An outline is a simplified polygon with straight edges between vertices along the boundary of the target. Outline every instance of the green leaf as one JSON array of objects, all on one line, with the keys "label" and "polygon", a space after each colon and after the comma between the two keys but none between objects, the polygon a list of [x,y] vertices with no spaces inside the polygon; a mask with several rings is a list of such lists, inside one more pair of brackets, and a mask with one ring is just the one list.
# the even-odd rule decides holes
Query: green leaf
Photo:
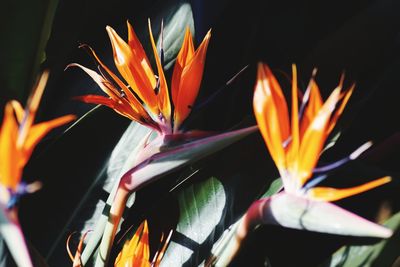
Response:
[{"label": "green leaf", "polygon": [[380,241],[380,242],[372,245],[346,246],[341,248],[330,257],[328,261],[320,266],[339,267],[374,266],[392,266],[399,256],[400,238],[400,232],[398,231],[400,226],[400,213],[397,213],[384,223],[385,226],[397,232],[389,239]]},{"label": "green leaf", "polygon": [[[222,183],[214,176],[203,182],[193,184],[180,192],[178,198],[180,213],[179,222],[175,232],[185,236],[191,242],[198,244],[202,244],[207,240],[209,236],[214,234],[215,228],[224,217],[224,211],[227,199]],[[189,248],[175,242],[171,242],[160,266],[183,266],[185,262],[190,261],[194,252]]]},{"label": "green leaf", "polygon": [[44,51],[51,29],[54,15],[58,2],[57,0],[32,1],[15,0],[17,1],[7,1],[2,4],[2,9],[5,11],[0,18],[0,23],[2,26],[0,32],[2,39],[0,50],[0,56],[2,60],[0,72],[0,79],[2,82],[2,90],[6,91],[5,96],[16,98],[23,98],[27,96],[36,78],[39,68],[45,57]]}]

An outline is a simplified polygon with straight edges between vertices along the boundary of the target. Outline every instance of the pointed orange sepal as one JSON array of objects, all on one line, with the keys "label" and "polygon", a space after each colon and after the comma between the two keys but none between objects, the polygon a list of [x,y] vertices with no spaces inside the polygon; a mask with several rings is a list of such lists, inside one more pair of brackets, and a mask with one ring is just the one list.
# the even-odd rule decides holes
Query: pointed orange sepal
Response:
[{"label": "pointed orange sepal", "polygon": [[211,36],[211,29],[206,35],[197,50],[194,52],[193,40],[189,28],[186,32],[184,42],[178,56],[174,69],[172,84],[172,92],[175,109],[174,118],[174,128],[176,132],[182,123],[189,115],[197,97],[201,83],[204,70],[205,60],[207,50]]},{"label": "pointed orange sepal", "polygon": [[144,69],[142,65],[141,59],[137,58],[135,52],[131,50],[131,47],[109,26],[107,26],[106,29],[110,39],[112,45],[114,56],[114,61],[117,68],[122,77],[127,81],[131,88],[148,107],[151,110],[156,113],[157,107],[157,98],[154,92],[155,83],[156,85],[154,74],[147,72],[149,71],[148,66]]},{"label": "pointed orange sepal", "polygon": [[0,183],[3,187],[14,189],[15,191],[20,181],[20,178],[22,174],[22,165],[20,159],[21,154],[19,150],[16,145],[18,136],[18,125],[15,119],[13,109],[11,103],[7,103],[5,108],[3,122],[0,131]]},{"label": "pointed orange sepal", "polygon": [[36,114],[49,74],[46,70],[41,76],[37,85],[29,97],[27,107],[23,108],[19,102],[12,100],[6,104],[3,121],[0,131],[0,185],[8,189],[16,191],[21,179],[22,171],[34,149],[38,143],[48,132],[57,127],[70,122],[75,119],[75,115],[68,115],[45,122],[34,124]]},{"label": "pointed orange sepal", "polygon": [[[159,112],[161,113],[162,121],[166,128],[168,128],[167,131],[173,131],[170,129],[171,125],[171,106],[169,94],[169,91],[166,80],[163,67],[161,61],[156,45],[152,31],[151,24],[150,20],[148,20],[148,27],[149,31],[150,39],[157,68],[158,76],[158,89],[157,87],[158,92],[157,99]],[[160,117],[158,113],[156,115]]]},{"label": "pointed orange sepal", "polygon": [[263,64],[259,64],[258,67],[257,79],[255,87],[255,91],[253,101],[253,105],[256,119],[267,146],[272,158],[280,171],[283,171],[286,167],[285,152],[283,146],[283,142],[286,141],[289,136],[289,116],[286,101],[279,85],[276,79],[273,75],[268,66]]},{"label": "pointed orange sepal", "polygon": [[151,267],[150,261],[149,234],[148,225],[146,219],[139,227],[136,231],[133,237],[127,242],[126,242],[121,251],[118,255],[114,264],[115,267]]},{"label": "pointed orange sepal", "polygon": [[328,187],[316,187],[309,190],[308,189],[307,196],[315,200],[322,201],[335,201],[352,196],[358,194],[362,193],[369,190],[385,184],[391,182],[391,176],[387,176],[358,186],[356,186],[351,188],[339,189],[332,188]]}]

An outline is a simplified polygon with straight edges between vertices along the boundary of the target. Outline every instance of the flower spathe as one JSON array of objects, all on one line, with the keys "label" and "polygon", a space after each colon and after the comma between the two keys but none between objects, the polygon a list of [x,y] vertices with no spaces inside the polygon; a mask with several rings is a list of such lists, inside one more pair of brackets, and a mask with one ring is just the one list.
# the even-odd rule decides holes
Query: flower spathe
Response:
[{"label": "flower spathe", "polygon": [[48,78],[48,72],[44,72],[41,77],[37,86],[30,97],[26,108],[24,109],[18,101],[13,100],[7,103],[5,107],[3,121],[0,130],[0,198],[3,203],[7,203],[12,195],[18,192],[21,181],[22,172],[24,167],[28,161],[35,147],[38,143],[48,132],[57,127],[67,123],[76,118],[72,115],[67,115],[48,121],[34,124],[35,117],[44,88]]},{"label": "flower spathe", "polygon": [[[285,192],[321,201],[334,201],[363,192],[391,181],[391,177],[384,177],[356,187],[344,189],[337,189],[326,187],[319,187],[307,188],[306,183],[311,181],[316,166],[326,140],[334,127],[353,91],[354,85],[342,93],[343,83],[343,77],[337,86],[325,102],[323,102],[318,86],[312,76],[300,107],[298,101],[297,72],[295,64],[292,68],[293,74],[291,108],[291,119],[289,115],[288,106],[281,88],[268,66],[260,63],[258,67],[258,71],[253,104],[257,122],[268,149],[278,169],[282,179]],[[368,145],[360,147],[361,151],[353,152],[350,158],[356,157],[364,150],[370,146]]]},{"label": "flower spathe", "polygon": [[147,220],[144,220],[140,225],[136,231],[131,239],[126,242],[117,257],[114,264],[115,267],[142,267],[159,266],[169,242],[172,232],[172,230],[165,240],[161,240],[161,247],[157,252],[153,260],[150,260],[149,230]]},{"label": "flower spathe", "polygon": [[204,69],[205,57],[211,33],[207,33],[199,47],[195,51],[192,37],[188,27],[186,31],[182,46],[177,57],[172,76],[171,91],[168,87],[163,68],[163,50],[160,48],[160,55],[155,43],[149,21],[149,28],[150,40],[154,55],[157,71],[153,71],[149,60],[143,48],[130,23],[127,21],[128,33],[128,42],[124,41],[110,26],[106,27],[112,46],[114,62],[119,73],[125,81],[122,80],[109,69],[98,57],[93,50],[89,48],[99,65],[101,74],[77,64],[70,64],[82,68],[99,86],[108,96],[90,95],[79,97],[84,102],[108,106],[127,118],[145,125],[159,132],[164,135],[178,133],[180,127],[189,114],[198,94]]}]

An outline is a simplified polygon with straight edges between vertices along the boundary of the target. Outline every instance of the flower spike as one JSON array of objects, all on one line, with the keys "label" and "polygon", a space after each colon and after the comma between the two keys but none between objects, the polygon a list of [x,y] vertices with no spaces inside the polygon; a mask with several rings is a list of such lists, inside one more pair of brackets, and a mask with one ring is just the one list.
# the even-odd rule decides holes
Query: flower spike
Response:
[{"label": "flower spike", "polygon": [[175,64],[172,82],[172,97],[176,110],[174,116],[175,130],[178,130],[180,126],[190,113],[196,99],[200,86],[204,69],[205,58],[211,34],[211,30],[207,33],[199,47],[195,52],[192,37],[189,28],[187,28],[183,45],[179,53]]},{"label": "flower spike", "polygon": [[160,249],[156,253],[155,257],[151,262],[150,257],[149,231],[147,220],[144,220],[140,225],[134,234],[132,238],[125,243],[122,249],[116,258],[114,266],[117,267],[148,267],[152,266],[157,267],[159,266],[162,258],[170,240],[171,234],[165,239],[162,237]]},{"label": "flower spike", "polygon": [[12,100],[6,104],[2,123],[0,127],[0,229],[0,233],[8,247],[15,261],[18,266],[33,266],[18,219],[16,206],[21,196],[27,193],[31,193],[37,191],[41,186],[41,182],[36,182],[28,184],[21,181],[23,169],[27,163],[35,147],[39,142],[48,132],[57,127],[67,123],[75,119],[74,115],[68,115],[48,121],[34,124],[41,97],[43,93],[49,74],[46,70],[41,76],[37,85],[30,96],[27,105],[24,109],[19,102]]},{"label": "flower spike", "polygon": [[[149,20],[148,25],[150,40],[156,65],[157,72],[153,71],[149,60],[131,24],[127,21],[128,35],[128,42],[124,41],[110,26],[106,27],[112,46],[115,66],[122,77],[124,82],[104,64],[90,47],[88,48],[98,64],[101,75],[94,71],[77,64],[69,64],[80,68],[90,76],[109,97],[91,95],[78,97],[82,102],[105,105],[113,109],[118,113],[130,119],[145,125],[159,132],[162,136],[181,133],[180,127],[191,111],[198,93],[203,74],[206,52],[211,35],[209,31],[196,51],[195,49],[190,31],[187,29],[183,43],[175,64],[171,85],[172,90],[170,92],[164,73],[162,39],[160,55],[156,45]],[[161,40],[163,34],[161,29]]]},{"label": "flower spike", "polygon": [[24,110],[19,102],[13,100],[7,103],[5,108],[3,122],[0,129],[0,186],[11,190],[11,192],[16,192],[21,180],[22,171],[37,144],[48,132],[57,127],[70,122],[76,118],[72,115],[68,115],[45,122],[34,124],[35,117],[38,107],[48,76],[48,72],[44,72],[41,77],[38,84],[29,99],[27,107]]},{"label": "flower spike", "polygon": [[[306,183],[311,179],[315,171],[321,176],[324,170],[329,171],[334,165],[323,168],[316,168],[317,163],[325,142],[343,111],[354,89],[354,84],[346,92],[342,92],[344,78],[342,74],[339,84],[325,102],[322,101],[318,86],[312,76],[307,90],[303,97],[299,113],[297,79],[297,70],[295,65],[292,66],[293,75],[292,90],[292,116],[290,121],[285,98],[277,81],[267,65],[259,64],[258,69],[258,76],[255,88],[254,101],[254,108],[257,121],[269,151],[281,175],[286,192],[298,195],[304,195]],[[389,182],[390,178],[386,177],[370,183],[344,191],[342,190],[320,189],[306,193],[307,197],[315,196],[315,198],[331,201],[357,194]],[[369,142],[358,149],[342,162],[337,162],[337,166],[356,158],[369,147]],[[325,199],[321,194],[327,193]],[[291,125],[289,130],[289,120]],[[301,114],[304,109],[304,115]]]},{"label": "flower spike", "polygon": [[354,88],[354,84],[347,92],[342,92],[344,75],[340,80],[339,84],[324,103],[314,78],[316,72],[315,69],[306,91],[302,97],[302,103],[298,105],[297,71],[296,66],[292,66],[293,75],[292,90],[291,121],[289,117],[286,101],[280,87],[268,66],[259,63],[253,103],[256,119],[268,149],[278,169],[282,179],[283,187],[273,195],[254,202],[238,223],[235,235],[239,241],[235,243],[232,250],[226,252],[224,259],[231,259],[240,247],[240,243],[246,236],[249,231],[259,224],[273,224],[296,229],[343,235],[388,238],[393,234],[391,230],[364,219],[329,202],[338,200],[358,194],[385,184],[391,181],[391,177],[387,176],[352,188],[338,189],[327,187],[314,187],[327,177],[329,172],[358,157],[371,146],[371,142],[366,143],[357,149],[347,157],[331,164],[316,169],[316,166],[326,140],[328,136],[343,110]]}]

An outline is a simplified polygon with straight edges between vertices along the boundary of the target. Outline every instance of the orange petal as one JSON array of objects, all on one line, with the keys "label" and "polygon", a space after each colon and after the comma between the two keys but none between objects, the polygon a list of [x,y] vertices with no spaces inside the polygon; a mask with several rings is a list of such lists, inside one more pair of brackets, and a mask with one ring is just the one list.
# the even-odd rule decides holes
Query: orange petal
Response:
[{"label": "orange petal", "polygon": [[35,88],[29,97],[26,111],[24,115],[24,119],[22,119],[22,123],[20,126],[18,138],[17,142],[17,146],[22,146],[29,131],[34,121],[38,107],[46,85],[49,75],[49,71],[44,71],[40,77],[38,82]]},{"label": "orange petal", "polygon": [[297,75],[297,70],[295,65],[293,63],[292,68],[293,77],[292,86],[292,108],[291,129],[292,127],[291,141],[288,154],[287,163],[289,170],[293,169],[293,170],[297,169],[298,160],[299,146],[300,141],[299,138],[299,125],[298,102],[298,98]]},{"label": "orange petal", "polygon": [[287,140],[290,134],[288,109],[285,97],[279,84],[277,80],[268,66],[264,64],[264,71],[266,78],[268,81],[269,87],[271,91],[271,95],[275,106],[279,115],[279,124],[281,135],[282,142]]},{"label": "orange petal", "polygon": [[307,191],[308,196],[314,200],[325,201],[336,201],[354,195],[367,191],[374,188],[385,184],[391,181],[391,176],[387,176],[355,187],[343,189],[338,189],[326,187],[319,187],[313,188]]},{"label": "orange petal", "polygon": [[118,255],[114,264],[115,267],[150,267],[150,263],[149,259],[150,253],[149,247],[148,230],[147,221],[144,221],[139,227],[130,241],[125,243],[121,251]]},{"label": "orange petal", "polygon": [[[174,116],[174,129],[178,130],[179,127],[189,114],[198,94],[203,74],[206,54],[211,34],[209,30],[199,47],[191,58],[185,58],[185,64],[181,73],[178,89],[174,89],[177,94],[176,102],[174,102],[175,109]],[[188,51],[186,56],[189,56],[191,48],[189,47],[193,44],[190,44],[191,41],[187,41]],[[190,39],[192,37],[187,37]]]},{"label": "orange petal", "polygon": [[[81,97],[76,98],[87,103],[99,104],[107,106],[113,109],[117,112],[131,119],[136,121],[140,121],[142,117],[150,121],[151,119],[147,112],[142,105],[127,87],[123,87],[127,97],[126,100],[117,89],[108,81],[96,72],[78,64],[69,64],[68,67],[73,66],[79,67],[89,75],[99,86],[112,100],[101,96],[95,96],[93,95]],[[133,113],[130,111],[133,110]]]},{"label": "orange petal", "polygon": [[331,120],[329,128],[327,134],[328,134],[332,131],[335,126],[337,121],[343,112],[344,109],[354,90],[355,86],[356,85],[352,85],[350,89],[344,94],[343,99],[339,107],[336,111]]},{"label": "orange petal", "polygon": [[144,122],[152,122],[152,119],[145,112],[145,115],[141,114],[125,101],[116,101],[112,99],[103,96],[95,95],[87,95],[83,96],[75,97],[75,99],[79,100],[86,103],[103,105],[108,107],[112,109],[119,114],[126,117],[131,120],[144,124]]},{"label": "orange petal", "polygon": [[0,182],[2,186],[16,190],[21,178],[23,166],[19,163],[19,154],[18,150],[16,146],[18,131],[18,126],[16,121],[14,115],[12,104],[8,102],[5,108],[2,126],[1,125],[0,132]]},{"label": "orange petal", "polygon": [[322,106],[323,105],[323,101],[317,84],[314,79],[315,78],[311,78],[309,86],[310,86],[310,95],[309,100],[303,115],[300,128],[300,138],[302,138],[309,125],[314,118],[315,117]]},{"label": "orange petal", "polygon": [[147,220],[145,220],[144,223],[143,231],[141,234],[141,236],[138,244],[135,250],[135,256],[139,258],[141,258],[149,262],[150,255],[149,242],[149,232]]},{"label": "orange petal", "polygon": [[[285,170],[285,152],[282,144],[284,140],[281,133],[289,130],[288,129],[289,119],[285,100],[279,86],[277,89],[276,84],[271,73],[266,65],[259,63],[258,68],[257,81],[255,87],[255,91],[253,101],[253,105],[257,122],[263,136],[272,158],[280,171]],[[284,110],[286,106],[286,112],[281,113],[280,111]],[[286,137],[288,136],[288,132],[286,132]],[[280,104],[276,104],[276,102],[280,102]]]},{"label": "orange petal", "polygon": [[139,109],[139,108],[143,109],[142,105],[136,97],[130,90],[118,77],[118,76],[113,73],[100,59],[95,52],[91,47],[87,46],[89,49],[89,51],[93,56],[97,62],[107,73],[124,93],[126,94],[128,100],[131,104],[133,106]]},{"label": "orange petal", "polygon": [[171,119],[171,107],[168,88],[164,73],[163,67],[160,60],[157,49],[152,32],[150,20],[149,19],[148,24],[150,39],[151,43],[156,63],[157,67],[159,83],[159,91],[157,96],[158,98],[158,107],[163,116],[166,121],[165,123],[169,125],[170,125]]},{"label": "orange petal", "polygon": [[141,64],[138,60],[128,44],[109,26],[107,26],[106,29],[110,39],[112,45],[114,57],[115,64],[118,70],[122,76],[129,84],[131,88],[139,97],[144,102],[145,102],[149,109],[155,112],[157,107],[157,100],[156,96],[154,92],[155,83],[155,79],[154,75],[148,76],[148,73],[142,68]]},{"label": "orange petal", "polygon": [[22,123],[24,117],[24,113],[25,113],[24,109],[21,104],[17,101],[16,100],[12,100],[10,101],[16,115],[18,122],[18,123]]},{"label": "orange petal", "polygon": [[74,97],[74,99],[87,103],[92,104],[97,104],[106,106],[111,108],[115,110],[118,103],[112,99],[104,96],[96,95],[86,95],[82,96]]},{"label": "orange petal", "polygon": [[105,93],[110,97],[115,100],[120,98],[120,92],[108,81],[96,72],[79,64],[75,63],[74,63],[67,65],[67,68],[72,67],[76,67],[80,68],[93,79],[100,88]]},{"label": "orange petal", "polygon": [[297,174],[297,178],[299,179],[299,186],[301,186],[308,180],[312,173],[312,171],[316,164],[318,160],[325,141],[327,137],[326,132],[329,125],[329,121],[331,114],[339,100],[340,94],[340,88],[336,88],[332,93],[308,127],[301,142],[300,150],[299,155],[299,170]]},{"label": "orange petal", "polygon": [[21,155],[22,159],[21,159],[24,164],[28,161],[31,154],[33,150],[40,140],[49,132],[53,129],[60,126],[70,122],[77,117],[73,115],[67,115],[52,120],[33,125],[27,137],[22,149],[23,155]]},{"label": "orange petal", "polygon": [[131,49],[138,61],[139,61],[145,76],[149,79],[152,88],[154,89],[156,85],[156,80],[150,63],[147,57],[142,45],[137,36],[133,28],[129,22],[127,20],[128,34],[128,43]]},{"label": "orange petal", "polygon": [[187,27],[186,30],[185,35],[182,46],[177,56],[173,72],[171,89],[172,99],[173,103],[176,104],[178,100],[178,96],[180,87],[179,87],[183,69],[188,63],[193,56],[194,52],[194,46],[192,36],[189,27]]}]

